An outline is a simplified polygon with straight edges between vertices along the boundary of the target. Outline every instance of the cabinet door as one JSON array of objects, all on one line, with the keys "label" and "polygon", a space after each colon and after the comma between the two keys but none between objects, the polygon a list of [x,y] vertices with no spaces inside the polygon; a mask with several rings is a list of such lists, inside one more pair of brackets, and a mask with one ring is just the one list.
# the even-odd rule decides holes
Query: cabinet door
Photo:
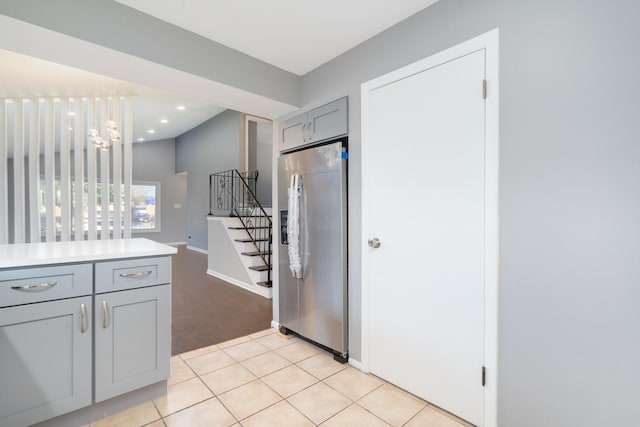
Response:
[{"label": "cabinet door", "polygon": [[307,142],[307,131],[306,127],[307,125],[306,114],[302,114],[292,118],[281,123],[280,128],[280,150],[286,150],[305,144]]},{"label": "cabinet door", "polygon": [[348,107],[347,98],[345,97],[310,111],[308,112],[307,134],[309,135],[308,142],[317,142],[343,135],[348,134]]},{"label": "cabinet door", "polygon": [[90,320],[92,299],[88,296],[50,302],[46,302],[0,309],[0,426],[27,426],[91,404],[91,390],[92,372],[91,355],[92,337]]},{"label": "cabinet door", "polygon": [[95,401],[97,402],[167,379],[169,375],[170,359],[170,284],[96,295],[95,300]]}]

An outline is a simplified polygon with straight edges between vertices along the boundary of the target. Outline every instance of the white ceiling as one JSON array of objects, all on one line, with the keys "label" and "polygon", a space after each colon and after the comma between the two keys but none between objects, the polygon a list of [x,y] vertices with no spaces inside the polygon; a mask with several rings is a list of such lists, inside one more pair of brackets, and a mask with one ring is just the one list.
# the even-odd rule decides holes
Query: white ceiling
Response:
[{"label": "white ceiling", "polygon": [[[438,0],[326,0],[319,2],[292,0],[244,0],[224,1],[202,0],[115,0],[121,3],[255,57],[280,68],[302,75],[368,39]],[[203,83],[181,80],[178,88],[171,85],[153,85],[184,94],[189,93],[192,99],[97,74],[90,64],[83,64],[80,68],[91,69],[93,73],[0,49],[0,98],[68,97],[116,95],[130,95],[134,101],[134,141],[141,137],[148,141],[174,138],[225,110],[215,105],[218,99],[211,98],[196,100],[198,91],[188,90]],[[73,52],[86,46],[76,46],[80,41],[27,24],[1,17],[4,23],[0,32],[14,33],[13,43],[8,43],[8,49],[41,57],[51,57],[35,48],[46,40],[59,46],[69,43],[68,48],[59,50]],[[255,110],[266,117],[277,117],[291,110],[291,105],[262,105],[265,101],[260,97],[248,98],[244,100],[250,99]],[[120,55],[119,60],[134,68],[143,65]],[[163,68],[155,73],[167,82],[167,71]],[[146,79],[131,79],[140,83],[157,77],[149,75],[147,69]],[[116,77],[129,79],[120,66]],[[16,37],[25,32],[24,44],[18,43]],[[228,91],[220,91],[228,102]],[[178,105],[186,106],[184,111],[176,110]],[[161,124],[161,119],[166,119],[169,123]],[[154,128],[155,134],[146,133]]]},{"label": "white ceiling", "polygon": [[437,0],[324,0],[319,1],[283,0],[243,0],[223,1],[201,0],[115,0],[121,3],[215,41],[298,75],[303,75],[417,12],[436,2]]}]

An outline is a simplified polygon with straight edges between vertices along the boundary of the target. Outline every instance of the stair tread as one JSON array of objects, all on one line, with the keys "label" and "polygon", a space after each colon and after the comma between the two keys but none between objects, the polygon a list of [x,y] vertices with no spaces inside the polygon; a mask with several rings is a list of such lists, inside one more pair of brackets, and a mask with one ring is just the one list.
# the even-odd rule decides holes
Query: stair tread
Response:
[{"label": "stair tread", "polygon": [[271,252],[269,251],[253,251],[249,252],[241,252],[242,255],[249,256],[258,256],[271,254]]},{"label": "stair tread", "polygon": [[[251,227],[246,227],[247,230],[248,229],[268,229],[272,227],[268,226],[249,226]],[[228,227],[228,229],[235,230],[244,230],[246,228],[245,227]]]},{"label": "stair tread", "polygon": [[257,282],[257,285],[269,288],[273,287],[272,286],[272,281],[259,281],[261,282]]},{"label": "stair tread", "polygon": [[249,269],[256,271],[266,271],[271,269],[271,267],[266,265],[263,265],[259,266],[250,266]]},{"label": "stair tread", "polygon": [[235,239],[236,242],[246,243],[250,243],[255,241],[258,242],[266,242],[269,240],[265,238],[254,239],[248,238],[245,239]]}]

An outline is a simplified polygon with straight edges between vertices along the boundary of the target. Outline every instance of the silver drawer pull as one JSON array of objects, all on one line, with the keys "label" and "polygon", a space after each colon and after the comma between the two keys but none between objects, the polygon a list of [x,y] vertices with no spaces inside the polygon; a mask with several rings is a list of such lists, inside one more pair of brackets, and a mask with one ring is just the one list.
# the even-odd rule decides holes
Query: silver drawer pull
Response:
[{"label": "silver drawer pull", "polygon": [[151,271],[142,271],[144,272],[128,273],[122,273],[121,272],[120,277],[125,278],[137,278],[147,276],[151,274],[153,272]]},{"label": "silver drawer pull", "polygon": [[11,289],[21,291],[29,292],[46,290],[53,287],[53,286],[57,285],[57,281],[50,281],[52,282],[47,282],[35,285],[12,286]]},{"label": "silver drawer pull", "polygon": [[107,303],[104,299],[102,302],[103,310],[103,329],[105,329],[108,327],[109,319],[109,311]]},{"label": "silver drawer pull", "polygon": [[87,320],[86,309],[85,304],[81,304],[81,333],[85,333],[87,329]]}]

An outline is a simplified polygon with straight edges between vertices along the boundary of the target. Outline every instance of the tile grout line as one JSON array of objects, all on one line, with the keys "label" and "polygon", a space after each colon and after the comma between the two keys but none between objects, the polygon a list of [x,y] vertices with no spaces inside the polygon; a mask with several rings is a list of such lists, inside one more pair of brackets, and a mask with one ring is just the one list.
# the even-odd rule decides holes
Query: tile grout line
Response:
[{"label": "tile grout line", "polygon": [[[162,423],[166,426],[165,418],[184,411],[214,398],[230,413],[236,423],[243,425],[242,421],[247,419],[274,406],[283,402],[289,405],[306,419],[316,426],[321,424],[317,424],[306,415],[291,404],[288,399],[321,382],[351,402],[348,406],[325,420],[321,421],[324,423],[336,416],[386,383],[381,379],[382,383],[373,390],[356,400],[354,400],[325,382],[328,379],[338,374],[348,368],[348,366],[323,378],[322,379],[297,364],[317,356],[323,353],[320,351],[295,361],[283,356],[277,351],[298,342],[310,346],[312,345],[302,341],[293,341],[277,348],[270,348],[263,344],[258,342],[258,340],[275,334],[278,332],[272,332],[257,337],[245,336],[249,339],[237,343],[231,346],[220,347],[216,344],[217,348],[209,352],[201,354],[187,359],[182,357],[184,353],[176,355],[194,376],[171,385],[179,384],[192,378],[196,378],[212,393],[212,397],[191,405],[164,417],[160,414]],[[288,365],[277,369],[262,376],[258,376],[249,370],[261,384],[265,385],[268,389],[274,392],[280,399],[264,408],[263,408],[240,419],[223,403],[219,396],[248,384],[239,385],[219,394],[215,393],[202,378],[202,376],[236,365],[241,367],[247,369],[242,363],[253,358],[268,354],[269,352],[282,358],[287,361]],[[311,376],[315,380],[314,383],[299,390],[287,397],[283,396],[265,382],[263,378],[291,367],[294,366]],[[215,369],[209,372],[198,373],[189,365],[188,361],[217,351],[221,351],[227,356],[234,360],[233,364]],[[249,342],[255,342],[264,347],[266,351],[247,358],[240,360],[230,354],[226,350]],[[154,402],[157,411],[160,412]],[[373,414],[377,419],[381,419]]]},{"label": "tile grout line", "polygon": [[[414,422],[419,415],[429,408],[453,422],[459,427],[467,427],[468,424],[454,415],[398,387],[375,375],[368,373],[364,374],[381,382],[373,388],[355,400],[346,394],[351,389],[343,387],[343,391],[339,390],[340,380],[334,381],[335,386],[326,382],[344,373],[348,369],[360,370],[348,364],[340,369],[325,376],[321,375],[315,375],[311,372],[315,366],[318,373],[326,372],[336,368],[330,364],[338,362],[320,360],[308,364],[307,370],[299,364],[315,357],[330,353],[319,351],[295,361],[281,355],[278,351],[296,343],[312,347],[309,343],[295,338],[282,346],[275,348],[271,348],[259,342],[260,339],[275,336],[277,332],[264,333],[260,330],[257,337],[246,336],[246,340],[221,348],[216,345],[208,346],[203,348],[211,347],[211,351],[186,359],[181,356],[185,353],[175,355],[177,363],[183,363],[191,377],[182,380],[172,384],[168,387],[177,385],[196,378],[211,393],[210,397],[163,416],[155,399],[151,400],[153,406],[160,418],[140,426],[147,427],[159,421],[163,427],[169,426],[167,419],[172,416],[189,410],[213,399],[229,414],[234,421],[233,425],[242,426],[246,420],[281,404],[288,405],[298,414],[315,426],[321,425],[337,417],[355,405],[386,425],[390,423],[359,403],[366,398],[387,385],[405,394],[424,406],[401,425],[405,426]],[[319,382],[350,402],[347,406],[319,423],[315,423],[308,415],[291,403],[290,399],[319,384]],[[241,419],[231,411],[219,397],[257,380],[263,386],[275,394],[278,399],[267,406],[245,416]],[[285,397],[266,382],[265,378],[293,367],[297,368],[313,379],[312,384],[307,385]],[[235,386],[218,394],[203,380],[204,376],[232,367],[238,366],[250,373],[255,378],[245,383]],[[189,364],[191,360],[215,353],[220,351],[234,363],[210,371],[201,373],[196,372]],[[286,361],[286,365],[275,370],[259,376],[246,367],[243,363],[255,358],[271,354],[277,356]],[[247,343],[256,343],[267,351],[240,360],[225,351]],[[295,354],[305,354],[305,349],[301,348],[300,353],[293,350],[289,353],[296,360]],[[286,385],[288,376],[284,375],[280,377]],[[244,357],[240,351],[238,357]],[[358,397],[358,392],[352,394]]]},{"label": "tile grout line", "polygon": [[[196,376],[213,395],[212,399],[213,398],[217,400],[228,413],[229,411],[229,413],[238,424],[240,422],[233,412],[225,405],[223,401],[222,401],[218,398],[218,394],[215,393],[201,377],[200,375],[196,373]],[[232,366],[234,365],[230,365],[228,366]],[[219,369],[223,369],[225,368],[221,368]],[[211,371],[214,372],[216,371]]]},{"label": "tile grout line", "polygon": [[[262,377],[256,376],[256,380],[259,380],[263,384],[276,393],[281,399],[274,403],[254,413],[250,414],[240,420],[231,410],[231,408],[227,407],[224,403],[218,396],[207,384],[201,377],[202,376],[194,371],[194,372],[197,377],[213,395],[213,396],[232,416],[236,422],[242,425],[241,421],[246,419],[284,400],[278,393],[261,380]],[[248,358],[242,360],[238,360],[234,357],[225,351],[226,348],[231,348],[244,343],[249,342],[255,341],[256,340],[248,335],[249,340],[241,342],[232,346],[221,348],[215,351],[222,351],[228,356],[232,358],[235,362],[234,365],[239,365],[246,369],[250,372],[255,376],[255,374],[242,365],[242,361],[250,359],[274,351],[264,346],[268,350],[264,352]],[[228,390],[219,394],[221,395],[241,387],[249,383],[245,383]],[[233,365],[229,365],[212,371],[201,374],[204,375],[218,371],[219,371]],[[264,336],[272,335],[268,334]],[[253,380],[249,382],[256,381]]]},{"label": "tile grout line", "polygon": [[[294,362],[278,353],[276,350],[283,348],[295,343],[295,341],[291,341],[291,342],[275,349],[269,348],[263,345],[268,350],[264,352],[242,360],[238,360],[225,351],[227,355],[235,360],[237,365],[239,365],[245,368],[242,362],[268,353],[273,353],[285,359],[289,364],[270,373],[260,376],[255,376],[258,381],[281,398],[279,400],[256,412],[248,415],[240,420],[232,413],[230,409],[225,406],[223,402],[219,399],[218,400],[232,415],[236,421],[242,425],[242,421],[268,409],[282,402],[286,402],[290,406],[313,424],[318,426],[307,415],[301,412],[293,405],[288,400],[288,398],[305,390],[323,381],[296,364],[315,356],[321,353],[316,353],[314,354]],[[283,396],[265,382],[263,378],[291,367],[291,366],[295,366],[312,376],[316,380],[313,384],[306,387],[287,397]],[[255,338],[249,336],[250,340],[241,342],[233,346],[222,348],[219,349],[223,351],[225,350],[247,342],[256,341],[267,336],[273,335],[273,333]],[[200,378],[200,374],[194,373],[206,386],[206,383]],[[241,385],[226,391],[225,393],[243,386]],[[207,386],[217,399],[218,396]],[[214,372],[225,368],[221,368],[210,372]],[[353,403],[354,402],[349,399]]]},{"label": "tile grout line", "polygon": [[155,407],[157,414],[161,417],[159,418],[165,427],[166,427],[166,423],[164,422],[164,418],[157,405],[155,401],[155,399],[151,400],[151,402],[154,406],[154,409]]}]

